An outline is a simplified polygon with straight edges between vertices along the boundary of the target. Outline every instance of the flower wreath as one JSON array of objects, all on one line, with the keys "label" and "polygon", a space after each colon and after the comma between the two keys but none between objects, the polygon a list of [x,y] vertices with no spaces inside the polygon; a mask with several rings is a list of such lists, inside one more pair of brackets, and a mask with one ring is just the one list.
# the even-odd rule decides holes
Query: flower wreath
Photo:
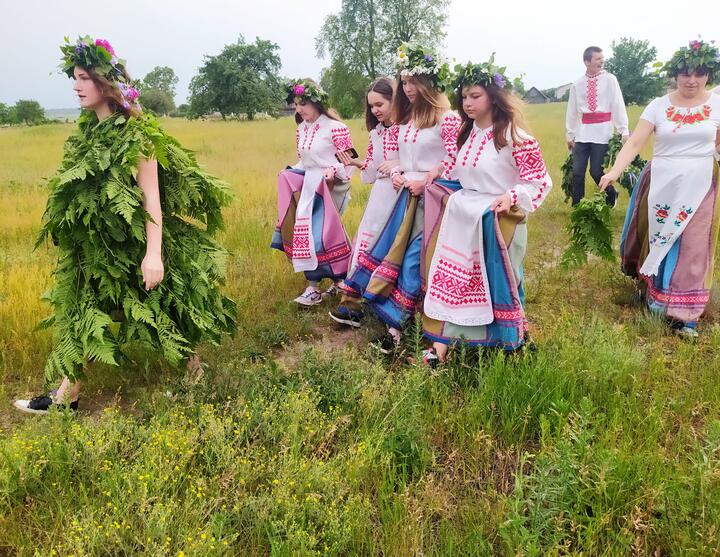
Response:
[{"label": "flower wreath", "polygon": [[287,104],[292,104],[296,98],[307,100],[325,105],[328,103],[329,95],[321,88],[315,84],[307,80],[292,80],[285,83],[286,98]]},{"label": "flower wreath", "polygon": [[437,54],[422,46],[409,43],[402,43],[397,51],[397,57],[396,68],[401,77],[425,76],[429,78],[435,87],[443,92],[450,78],[450,69],[448,64]]}]

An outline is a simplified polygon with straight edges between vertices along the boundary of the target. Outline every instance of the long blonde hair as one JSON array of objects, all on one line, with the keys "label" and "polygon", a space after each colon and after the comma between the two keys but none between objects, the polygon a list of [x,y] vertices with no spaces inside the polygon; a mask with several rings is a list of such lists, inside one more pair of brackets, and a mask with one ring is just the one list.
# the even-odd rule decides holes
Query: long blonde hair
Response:
[{"label": "long blonde hair", "polygon": [[421,75],[404,78],[416,85],[417,92],[415,102],[411,104],[400,82],[393,99],[392,114],[392,121],[399,124],[406,124],[412,120],[415,127],[421,129],[433,127],[439,123],[444,112],[450,109],[450,103],[446,95],[433,85],[428,77]]}]

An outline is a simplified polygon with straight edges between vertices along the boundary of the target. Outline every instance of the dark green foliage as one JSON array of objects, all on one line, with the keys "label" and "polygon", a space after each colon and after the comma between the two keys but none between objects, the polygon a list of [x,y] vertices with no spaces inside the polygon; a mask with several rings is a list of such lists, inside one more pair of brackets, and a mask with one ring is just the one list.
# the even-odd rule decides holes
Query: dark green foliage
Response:
[{"label": "dark green foliage", "polygon": [[651,67],[657,56],[657,51],[655,47],[650,45],[648,41],[622,37],[619,41],[612,41],[613,56],[607,60],[606,69],[616,77],[622,91],[625,104],[645,104],[651,99],[662,94],[662,80]]},{"label": "dark green foliage", "polygon": [[562,181],[561,186],[566,199],[563,200],[567,201],[572,198],[573,180],[573,155],[570,151],[561,168],[562,176]]},{"label": "dark green foliage", "polygon": [[[54,288],[46,296],[54,308],[54,316],[42,324],[55,326],[55,347],[44,370],[48,381],[64,376],[75,378],[81,375],[84,362],[92,360],[117,366],[123,358],[121,348],[132,341],[149,345],[169,361],[177,364],[200,341],[217,342],[234,328],[234,303],[220,294],[216,285],[223,280],[226,251],[211,238],[223,224],[220,210],[230,199],[223,183],[202,172],[192,154],[161,130],[151,115],[128,119],[118,114],[100,123],[93,114],[82,114],[78,131],[68,139],[60,171],[49,183],[50,193],[37,245],[50,238],[59,249]],[[146,250],[145,222],[149,217],[143,206],[143,197],[133,175],[141,158],[155,158],[158,162],[161,203],[163,212],[163,257],[166,269],[165,279],[154,291],[144,291],[140,266]],[[112,326],[112,316],[122,313],[123,319],[117,331]],[[186,216],[205,225],[205,230],[185,221]]]},{"label": "dark green foliage", "polygon": [[610,226],[611,222],[611,207],[607,205],[605,193],[598,192],[594,197],[581,200],[575,207],[570,216],[570,222],[567,227],[570,237],[570,243],[563,254],[561,264],[566,268],[577,266],[586,263],[588,254],[592,254],[604,259],[611,261],[615,259],[615,253],[613,249],[613,236]]},{"label": "dark green foliage", "polygon": [[[634,186],[648,161],[637,155],[629,167],[623,171],[618,182],[621,185],[631,194]],[[611,138],[609,142],[609,148],[603,163],[604,169],[609,170],[614,164],[617,156],[623,146],[621,134],[615,133]]]}]

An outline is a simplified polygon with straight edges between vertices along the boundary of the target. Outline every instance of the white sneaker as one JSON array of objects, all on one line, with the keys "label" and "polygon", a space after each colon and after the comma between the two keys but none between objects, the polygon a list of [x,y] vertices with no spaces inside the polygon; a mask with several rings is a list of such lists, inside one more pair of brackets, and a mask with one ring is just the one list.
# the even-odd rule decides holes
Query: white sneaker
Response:
[{"label": "white sneaker", "polygon": [[318,288],[309,285],[301,295],[294,299],[295,302],[302,306],[308,307],[320,304],[323,300],[322,294]]}]

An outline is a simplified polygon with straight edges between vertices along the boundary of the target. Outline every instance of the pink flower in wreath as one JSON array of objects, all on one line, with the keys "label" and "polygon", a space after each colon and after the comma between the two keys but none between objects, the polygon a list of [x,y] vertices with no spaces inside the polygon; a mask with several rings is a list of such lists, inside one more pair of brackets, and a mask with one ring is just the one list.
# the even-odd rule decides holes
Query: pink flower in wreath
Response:
[{"label": "pink flower in wreath", "polygon": [[96,39],[95,44],[97,46],[104,48],[111,56],[115,56],[115,52],[113,48],[107,40],[103,39]]},{"label": "pink flower in wreath", "polygon": [[299,84],[294,86],[293,91],[293,92],[295,96],[302,96],[305,92],[305,88],[303,85]]},{"label": "pink flower in wreath", "polygon": [[700,49],[702,45],[702,42],[697,40],[692,40],[694,41],[690,41],[690,47],[696,50]]},{"label": "pink flower in wreath", "polygon": [[125,95],[128,100],[128,101],[132,102],[136,100],[139,96],[139,92],[133,86],[129,86],[131,87],[128,87],[126,95]]}]

